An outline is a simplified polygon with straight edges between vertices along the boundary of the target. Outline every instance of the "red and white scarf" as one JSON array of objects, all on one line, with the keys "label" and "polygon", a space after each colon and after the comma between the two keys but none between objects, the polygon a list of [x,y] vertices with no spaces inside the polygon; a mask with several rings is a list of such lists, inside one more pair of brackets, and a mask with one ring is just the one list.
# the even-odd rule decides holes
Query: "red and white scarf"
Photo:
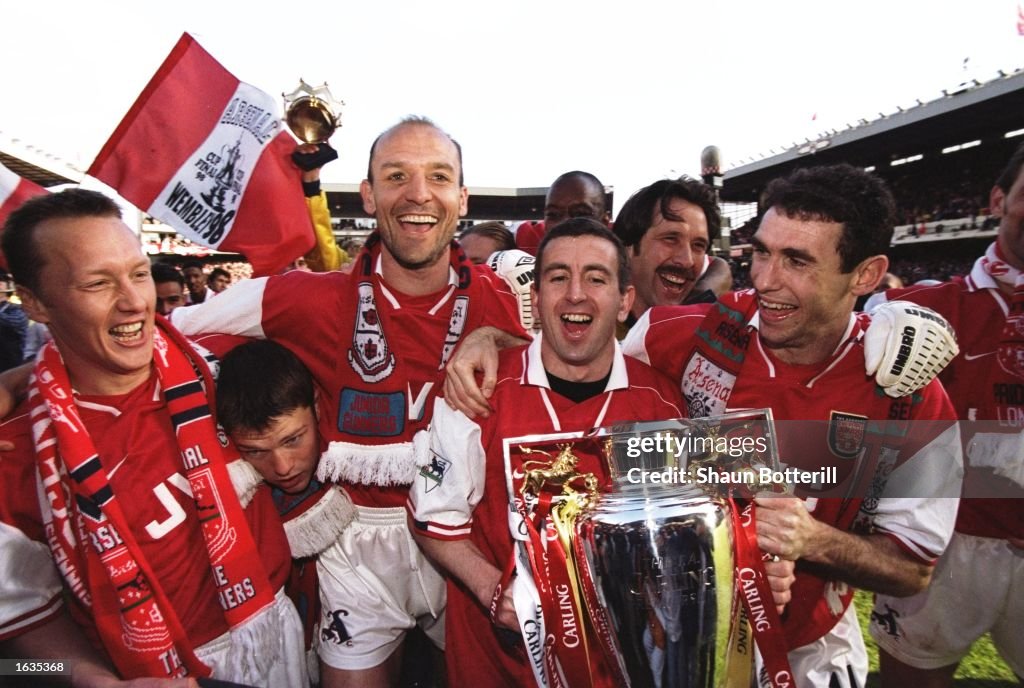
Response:
[{"label": "red and white scarf", "polygon": [[[360,379],[351,386],[368,391],[384,380],[388,380],[391,386],[400,389],[406,386],[394,381],[414,379],[415,374],[440,386],[445,365],[467,328],[470,318],[470,306],[480,293],[479,280],[473,279],[473,266],[457,242],[451,242],[448,286],[431,310],[432,314],[451,307],[447,333],[437,350],[436,366],[428,370],[412,370],[408,360],[396,355],[388,338],[389,315],[402,307],[398,298],[384,282],[379,271],[381,240],[378,232],[369,237],[356,261],[349,287],[354,291],[350,299],[358,305],[353,330],[352,344],[347,353],[348,364]],[[410,484],[419,470],[414,455],[412,438],[407,436],[404,441],[381,443],[368,435],[345,441],[331,441],[319,464],[317,476],[323,482],[346,481],[362,485],[401,486]],[[425,413],[429,414],[430,401],[424,404]]]},{"label": "red and white scarf", "polygon": [[978,259],[977,265],[996,282],[1013,288],[1005,323],[997,349],[997,360],[1003,370],[1024,380],[1024,273],[1007,262],[997,242],[993,242],[987,249],[985,255]]},{"label": "red and white scarf", "polygon": [[[39,355],[31,382],[33,432],[41,487],[40,501],[48,542],[72,594],[91,611],[99,637],[121,674],[126,677],[210,676],[210,669],[197,658],[189,637],[135,538],[121,502],[112,489],[102,462],[76,407],[67,370],[53,341]],[[211,412],[213,384],[208,368],[184,338],[159,317],[154,337],[154,365],[179,444],[167,450],[178,452],[194,499],[210,561],[211,571],[232,637],[232,643],[254,648],[247,661],[263,661],[255,647],[267,631],[274,595],[225,466],[233,450],[221,447]]]}]

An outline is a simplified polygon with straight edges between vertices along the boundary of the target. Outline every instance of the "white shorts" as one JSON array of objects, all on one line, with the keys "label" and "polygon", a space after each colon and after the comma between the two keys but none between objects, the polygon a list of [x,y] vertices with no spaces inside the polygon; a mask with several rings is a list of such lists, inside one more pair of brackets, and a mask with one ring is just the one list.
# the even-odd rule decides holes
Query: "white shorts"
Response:
[{"label": "white shorts", "polygon": [[276,595],[274,605],[260,613],[266,618],[258,616],[254,620],[267,626],[253,639],[244,638],[245,630],[225,633],[195,649],[198,659],[211,668],[213,678],[243,685],[268,687],[309,685],[306,662],[302,624],[292,603],[281,589]]},{"label": "white shorts", "polygon": [[1024,677],[1024,635],[1021,631],[1024,620],[1024,551],[1012,548],[1003,540],[954,533],[949,546],[938,562],[928,589],[914,596],[906,598],[878,596],[869,627],[871,635],[883,649],[901,662],[920,669],[934,669],[958,663],[969,651],[972,644],[987,632],[991,632],[994,645],[1015,674]]},{"label": "white shorts", "polygon": [[319,656],[328,666],[344,670],[368,669],[380,665],[399,647],[407,630],[418,624],[437,647],[444,648],[443,612],[446,599],[445,580],[418,548],[407,527],[407,514],[404,508],[372,508],[357,506],[357,515],[335,543],[321,553],[317,562],[322,610],[319,634]]},{"label": "white shorts", "polygon": [[[796,686],[800,688],[862,688],[866,685],[868,670],[868,657],[859,625],[854,604],[851,602],[844,614],[828,634],[809,644],[796,648],[787,654]],[[757,684],[763,688],[770,688],[768,673],[762,670],[763,665],[758,651],[756,658]]]}]

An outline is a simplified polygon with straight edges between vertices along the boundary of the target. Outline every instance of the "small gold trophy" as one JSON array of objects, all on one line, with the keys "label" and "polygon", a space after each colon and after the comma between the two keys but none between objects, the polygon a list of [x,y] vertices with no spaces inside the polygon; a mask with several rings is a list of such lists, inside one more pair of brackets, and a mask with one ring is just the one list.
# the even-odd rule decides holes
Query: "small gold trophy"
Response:
[{"label": "small gold trophy", "polygon": [[289,94],[282,93],[286,113],[285,120],[289,128],[301,142],[313,144],[324,144],[340,125],[340,109],[345,103],[334,99],[326,83],[313,88],[301,79],[299,86]]}]

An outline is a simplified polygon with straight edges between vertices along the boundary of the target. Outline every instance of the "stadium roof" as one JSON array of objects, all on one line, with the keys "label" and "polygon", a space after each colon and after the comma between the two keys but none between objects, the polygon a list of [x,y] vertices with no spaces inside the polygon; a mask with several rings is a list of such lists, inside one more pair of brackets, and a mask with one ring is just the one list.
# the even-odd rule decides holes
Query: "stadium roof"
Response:
[{"label": "stadium roof", "polygon": [[861,166],[888,165],[891,161],[980,139],[989,138],[1024,128],[1024,70],[1019,69],[1010,74],[1000,72],[1000,76],[988,82],[964,82],[935,100],[918,104],[869,122],[862,120],[851,128],[823,133],[816,139],[796,144],[782,153],[726,171],[721,195],[722,200],[736,202],[756,202],[761,191],[769,181],[799,167],[844,162]]},{"label": "stadium roof", "polygon": [[[470,220],[489,220],[516,221],[541,219],[543,213],[548,187],[527,187],[509,188],[487,187],[469,187],[468,213],[463,219]],[[323,188],[327,195],[332,215],[336,217],[351,218],[370,218],[363,209],[358,184],[323,183]],[[607,208],[613,206],[614,188],[606,185],[605,192]]]},{"label": "stadium roof", "polygon": [[0,132],[0,164],[20,176],[45,187],[78,182],[83,178],[83,172],[57,157],[30,145],[26,145],[18,139],[9,137]]}]

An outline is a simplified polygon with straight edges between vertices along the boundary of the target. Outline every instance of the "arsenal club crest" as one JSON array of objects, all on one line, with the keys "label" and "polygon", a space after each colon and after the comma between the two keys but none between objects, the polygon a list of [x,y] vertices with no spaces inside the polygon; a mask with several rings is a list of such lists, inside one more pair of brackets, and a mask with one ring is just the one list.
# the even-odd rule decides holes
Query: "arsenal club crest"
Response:
[{"label": "arsenal club crest", "polygon": [[377,382],[389,376],[395,368],[395,358],[384,336],[375,302],[372,283],[365,282],[358,285],[359,309],[356,318],[352,347],[348,350],[348,359],[353,368],[365,382]]},{"label": "arsenal club crest", "polygon": [[828,433],[828,447],[832,454],[842,459],[850,460],[856,458],[860,452],[863,445],[866,434],[868,418],[864,416],[835,411],[831,411],[830,415]]},{"label": "arsenal club crest", "polygon": [[1007,373],[1024,380],[1024,316],[1017,314],[1007,319],[997,351],[997,361],[1001,369]]}]

